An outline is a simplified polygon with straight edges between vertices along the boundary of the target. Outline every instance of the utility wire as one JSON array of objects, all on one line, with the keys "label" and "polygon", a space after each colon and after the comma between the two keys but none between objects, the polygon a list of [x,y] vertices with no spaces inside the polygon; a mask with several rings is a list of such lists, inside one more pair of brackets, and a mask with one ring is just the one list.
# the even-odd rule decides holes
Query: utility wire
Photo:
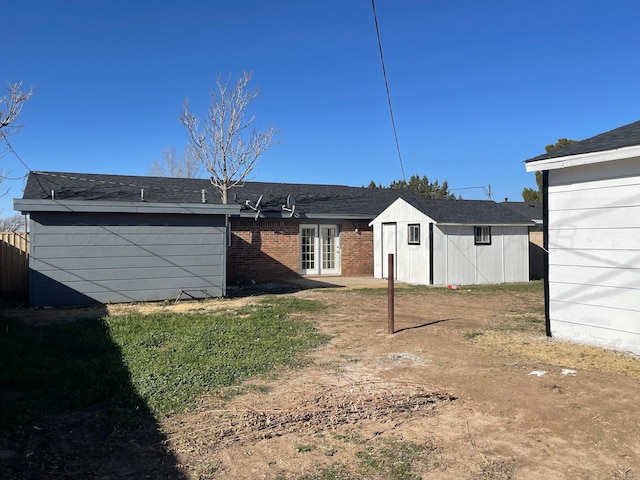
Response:
[{"label": "utility wire", "polygon": [[25,168],[29,171],[31,171],[31,170],[27,164],[25,163],[14,149],[10,143],[6,135],[2,135],[2,139],[6,144],[11,153],[16,157]]},{"label": "utility wire", "polygon": [[[12,180],[17,180],[27,178],[32,170],[22,159],[12,146],[7,137],[7,135],[1,135],[2,140],[5,142],[9,150],[20,162],[27,170],[27,174],[23,177],[16,179]],[[44,193],[47,194],[47,191],[40,181],[37,175],[33,175],[36,181]]]},{"label": "utility wire", "polygon": [[392,126],[395,139],[396,147],[403,179],[406,183],[406,178],[403,164],[400,150],[397,132],[394,117],[391,100],[387,77],[380,35],[375,6],[375,0],[372,0],[372,7],[379,50],[382,68],[386,91]]}]

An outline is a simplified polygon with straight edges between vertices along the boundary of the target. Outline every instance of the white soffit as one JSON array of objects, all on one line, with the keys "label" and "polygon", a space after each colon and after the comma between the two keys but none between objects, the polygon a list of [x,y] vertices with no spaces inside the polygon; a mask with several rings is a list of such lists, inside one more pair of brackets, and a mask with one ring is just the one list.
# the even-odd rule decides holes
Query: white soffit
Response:
[{"label": "white soffit", "polygon": [[640,145],[626,147],[618,149],[567,156],[540,160],[529,162],[525,164],[527,172],[531,172],[558,169],[569,167],[599,163],[612,161],[623,160],[636,157],[640,157]]}]

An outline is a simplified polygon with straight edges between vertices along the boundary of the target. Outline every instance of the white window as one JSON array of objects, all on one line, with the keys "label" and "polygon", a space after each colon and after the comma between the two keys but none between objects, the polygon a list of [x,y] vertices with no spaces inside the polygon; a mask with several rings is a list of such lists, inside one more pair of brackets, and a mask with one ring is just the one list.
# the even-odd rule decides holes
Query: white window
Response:
[{"label": "white window", "polygon": [[420,224],[409,224],[408,227],[408,244],[412,244],[419,245],[420,243]]},{"label": "white window", "polygon": [[491,245],[491,226],[475,226],[475,245]]}]

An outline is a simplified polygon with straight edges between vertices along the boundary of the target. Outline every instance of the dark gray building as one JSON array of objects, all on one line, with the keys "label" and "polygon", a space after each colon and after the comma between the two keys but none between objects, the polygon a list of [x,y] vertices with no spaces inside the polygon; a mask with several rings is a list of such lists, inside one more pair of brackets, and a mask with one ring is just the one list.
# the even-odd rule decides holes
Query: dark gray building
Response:
[{"label": "dark gray building", "polygon": [[163,179],[151,177],[95,176],[45,172],[30,172],[23,198],[14,200],[15,209],[30,215],[29,295],[32,306],[150,301],[176,298],[182,290],[197,297],[226,295],[226,215],[239,214],[240,205],[221,205],[219,194],[206,182],[195,184],[187,180],[173,179],[172,189],[168,190]]}]

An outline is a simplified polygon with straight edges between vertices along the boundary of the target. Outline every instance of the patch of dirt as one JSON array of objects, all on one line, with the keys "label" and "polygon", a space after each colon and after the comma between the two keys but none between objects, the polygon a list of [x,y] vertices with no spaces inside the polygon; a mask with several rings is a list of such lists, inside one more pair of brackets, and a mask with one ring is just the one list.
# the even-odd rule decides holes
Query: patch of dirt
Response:
[{"label": "patch of dirt", "polygon": [[[155,478],[152,466],[142,467],[146,460],[167,466],[157,477],[200,479],[261,479],[338,478],[373,478],[390,478],[355,471],[362,459],[387,450],[400,451],[406,446],[419,445],[422,453],[412,455],[413,478],[485,480],[492,479],[640,479],[640,434],[638,358],[623,357],[624,369],[604,365],[592,351],[521,332],[496,329],[514,322],[523,312],[542,311],[542,293],[432,289],[425,292],[396,292],[394,335],[387,334],[387,295],[349,289],[320,289],[295,292],[291,295],[321,301],[330,307],[311,318],[322,332],[332,335],[332,341],[312,353],[308,367],[252,381],[236,396],[219,395],[201,398],[197,411],[150,422],[149,440],[138,427],[107,449],[95,446],[93,478]],[[250,296],[242,298],[191,302],[107,306],[103,309],[23,311],[23,317],[35,323],[138,311],[163,311],[201,312],[235,308],[260,299]],[[71,428],[82,438],[99,440],[94,421],[85,424],[80,412],[75,420],[53,420],[41,427],[52,433],[44,438],[64,446],[65,432]],[[56,449],[49,455],[61,468],[37,478],[73,478],[82,458],[61,457]],[[0,442],[0,462],[15,462],[20,448]],[[504,343],[509,334],[517,346]],[[34,434],[20,441],[34,442]],[[536,348],[523,348],[529,341]]]},{"label": "patch of dirt", "polygon": [[[469,339],[468,332],[483,332],[521,312],[542,308],[542,294],[435,290],[427,294],[399,293],[395,302],[395,335],[387,334],[387,298],[343,289],[302,291],[295,295],[324,302],[331,307],[314,319],[322,332],[334,335],[330,343],[316,351],[309,367],[282,375],[278,379],[255,384],[256,388],[227,402],[219,398],[204,398],[199,412],[175,416],[161,422],[172,450],[193,478],[291,479],[357,463],[363,450],[379,448],[384,438],[432,447],[434,453],[418,470],[425,479],[640,479],[640,421],[637,399],[638,381],[629,375],[601,371],[596,367],[578,368],[565,352],[562,365],[545,363],[514,352],[483,348]],[[412,394],[424,400],[425,408],[412,403]],[[547,372],[542,376],[530,375],[535,371]]]}]

